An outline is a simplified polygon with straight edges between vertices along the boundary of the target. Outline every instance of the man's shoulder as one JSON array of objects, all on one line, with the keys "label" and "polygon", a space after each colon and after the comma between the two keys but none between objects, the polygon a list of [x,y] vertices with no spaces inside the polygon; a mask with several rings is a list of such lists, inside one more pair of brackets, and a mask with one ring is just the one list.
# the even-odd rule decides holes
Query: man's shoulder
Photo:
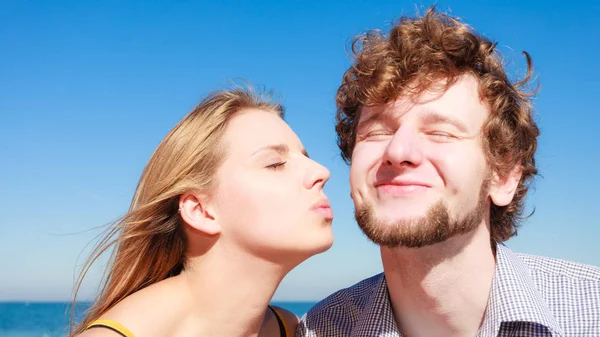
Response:
[{"label": "man's shoulder", "polygon": [[538,292],[545,301],[560,325],[568,335],[579,335],[588,329],[600,332],[600,284],[600,268],[580,263],[553,258],[523,254],[517,254],[527,266],[531,277]]},{"label": "man's shoulder", "polygon": [[600,267],[549,257],[518,253],[516,255],[527,265],[533,278],[541,280],[560,280],[564,282],[593,285],[600,286]]},{"label": "man's shoulder", "polygon": [[369,301],[380,287],[384,273],[380,273],[359,282],[349,287],[340,290],[330,295],[311,308],[303,319],[317,320],[331,316],[336,316],[338,319],[344,316],[349,316],[356,317],[356,315],[363,311]]}]

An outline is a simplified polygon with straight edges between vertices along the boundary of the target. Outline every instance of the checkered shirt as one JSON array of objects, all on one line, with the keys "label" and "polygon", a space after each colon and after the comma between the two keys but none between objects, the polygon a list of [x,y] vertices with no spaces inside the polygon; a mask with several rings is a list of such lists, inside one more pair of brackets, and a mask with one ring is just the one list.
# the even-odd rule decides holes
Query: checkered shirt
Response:
[{"label": "checkered shirt", "polygon": [[[496,267],[486,313],[482,324],[476,337],[551,337],[600,337],[600,268],[556,259],[514,253],[502,244],[498,244],[496,252]],[[297,331],[296,337],[401,337],[395,322],[384,275],[379,274],[331,295],[313,307],[302,319]]]}]

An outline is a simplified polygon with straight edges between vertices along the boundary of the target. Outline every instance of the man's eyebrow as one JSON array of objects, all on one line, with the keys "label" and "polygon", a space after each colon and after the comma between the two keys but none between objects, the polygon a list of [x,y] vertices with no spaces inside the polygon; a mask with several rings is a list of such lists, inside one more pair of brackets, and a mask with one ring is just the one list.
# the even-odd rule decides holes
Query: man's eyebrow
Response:
[{"label": "man's eyebrow", "polygon": [[[360,118],[357,125],[357,131],[363,126],[368,125],[373,122],[381,118],[383,114],[383,112],[381,111],[373,111],[375,112],[371,112],[369,116],[366,119],[362,120],[361,121],[362,118]],[[362,113],[361,112],[361,117],[362,117]]]},{"label": "man's eyebrow", "polygon": [[468,127],[461,121],[453,117],[442,114],[434,110],[425,110],[423,118],[424,122],[433,124],[440,123],[445,123],[450,124],[456,127],[459,131],[464,132],[468,132]]}]

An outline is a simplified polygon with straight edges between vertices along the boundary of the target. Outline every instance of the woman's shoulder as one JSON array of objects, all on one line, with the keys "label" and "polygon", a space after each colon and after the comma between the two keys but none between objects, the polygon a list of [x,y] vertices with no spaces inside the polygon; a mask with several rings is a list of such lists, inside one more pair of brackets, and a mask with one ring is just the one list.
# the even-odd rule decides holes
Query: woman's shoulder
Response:
[{"label": "woman's shoulder", "polygon": [[100,319],[93,322],[84,332],[76,337],[109,337],[113,336],[118,337],[136,337],[128,328],[116,321],[104,319]]},{"label": "woman's shoulder", "polygon": [[76,336],[79,337],[123,337],[123,335],[111,329],[109,329],[92,328],[86,330],[82,333]]},{"label": "woman's shoulder", "polygon": [[142,294],[135,293],[127,297],[105,312],[96,320],[92,322],[92,326],[77,337],[124,337],[122,336],[133,337],[143,335],[143,322],[148,315],[148,305],[146,297]]},{"label": "woman's shoulder", "polygon": [[[165,310],[165,306],[169,305],[169,296],[165,296],[165,289],[161,282],[155,284],[134,293],[128,296],[100,316],[99,320],[120,326],[129,331],[133,336],[152,336],[155,332],[160,331],[162,325],[169,326],[170,313],[177,310]],[[123,336],[123,334],[116,333],[113,329],[106,327],[106,324],[101,324],[103,328],[92,328],[87,330],[80,337],[96,337]]]}]

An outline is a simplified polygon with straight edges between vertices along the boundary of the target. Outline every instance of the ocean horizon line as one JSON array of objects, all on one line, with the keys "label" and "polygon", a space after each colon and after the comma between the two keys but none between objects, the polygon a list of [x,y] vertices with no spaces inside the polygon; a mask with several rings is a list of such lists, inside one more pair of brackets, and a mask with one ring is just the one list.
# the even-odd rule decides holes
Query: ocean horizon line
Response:
[{"label": "ocean horizon line", "polygon": [[[15,303],[16,304],[28,303],[33,304],[57,304],[72,303],[72,300],[12,300],[8,300],[0,299],[0,303],[5,304]],[[269,301],[272,303],[316,303],[323,299],[311,300],[281,300],[280,299]],[[79,300],[75,302],[78,304],[88,304],[94,302],[93,300]]]}]

